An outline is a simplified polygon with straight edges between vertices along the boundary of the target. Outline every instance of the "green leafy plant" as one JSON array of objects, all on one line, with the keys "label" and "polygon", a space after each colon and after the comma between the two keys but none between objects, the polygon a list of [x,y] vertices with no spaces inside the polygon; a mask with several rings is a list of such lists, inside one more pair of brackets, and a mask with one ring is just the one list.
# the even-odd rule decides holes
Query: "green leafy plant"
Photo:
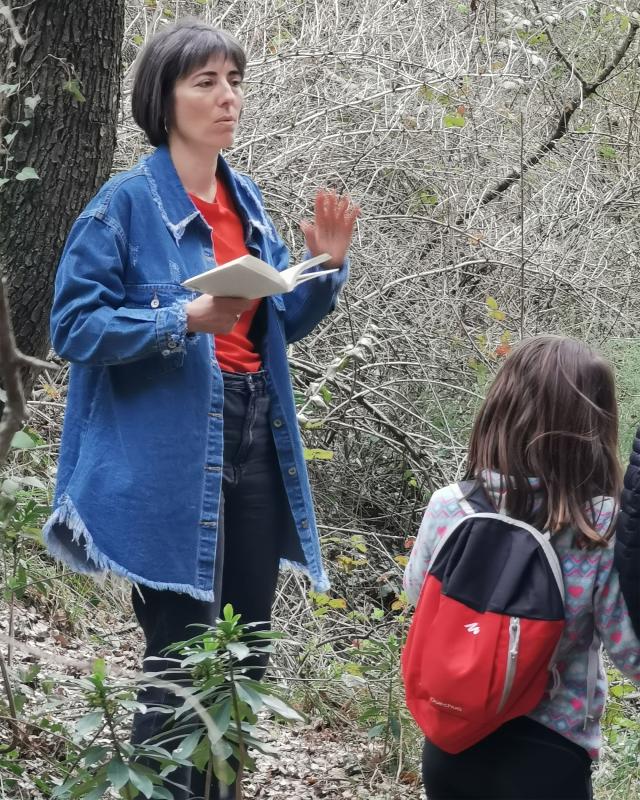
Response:
[{"label": "green leafy plant", "polygon": [[[104,661],[97,659],[89,676],[78,679],[75,684],[82,692],[86,712],[75,722],[69,750],[63,769],[65,775],[49,794],[57,800],[96,800],[110,792],[125,800],[142,797],[152,800],[171,800],[174,788],[181,785],[175,778],[175,770],[182,766],[193,766],[206,775],[205,796],[209,795],[214,778],[226,784],[236,782],[236,798],[242,799],[241,781],[244,770],[255,768],[251,750],[274,754],[258,724],[258,716],[262,711],[286,722],[302,721],[301,715],[275,693],[271,686],[252,679],[247,673],[261,655],[271,651],[273,641],[281,637],[278,633],[243,624],[228,604],[216,626],[206,627],[190,640],[174,644],[167,652],[176,656],[176,666],[165,672],[146,674],[143,684],[166,687],[177,696],[177,703],[170,706],[146,706],[136,700],[137,682],[109,677]],[[131,712],[166,714],[167,721],[164,730],[146,742],[133,744],[128,739]],[[9,764],[9,753],[3,756]]]},{"label": "green leafy plant", "polygon": [[[181,758],[189,758],[198,771],[206,771],[205,797],[214,777],[226,784],[236,783],[236,798],[242,798],[241,780],[245,770],[256,768],[250,750],[274,754],[259,726],[259,713],[266,712],[285,722],[303,722],[303,717],[277,694],[269,684],[258,681],[250,676],[260,657],[272,652],[274,640],[282,638],[282,633],[257,629],[257,624],[242,624],[240,615],[235,613],[231,605],[225,605],[222,618],[215,628],[206,628],[187,641],[175,644],[167,651],[179,657],[179,669],[189,674],[193,689],[183,704],[173,712],[168,740],[181,740],[177,752]],[[168,737],[162,733],[159,738],[166,743]],[[206,719],[197,709],[206,710]]]}]

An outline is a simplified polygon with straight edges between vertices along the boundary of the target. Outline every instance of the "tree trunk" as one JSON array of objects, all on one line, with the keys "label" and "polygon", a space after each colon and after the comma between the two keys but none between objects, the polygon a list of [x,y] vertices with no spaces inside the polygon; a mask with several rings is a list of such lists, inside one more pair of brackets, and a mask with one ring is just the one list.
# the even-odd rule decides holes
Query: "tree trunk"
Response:
[{"label": "tree trunk", "polygon": [[[5,275],[17,344],[21,351],[44,359],[48,349],[49,317],[54,277],[61,250],[71,224],[98,187],[109,177],[114,152],[120,87],[121,50],[124,21],[124,0],[35,0],[15,8],[13,17],[26,43],[11,45],[8,30],[0,31],[0,83],[19,85],[15,90],[0,89],[0,142],[8,143],[6,153],[0,152],[4,162],[0,191],[0,266]],[[34,169],[39,179],[16,179],[26,167]]]}]

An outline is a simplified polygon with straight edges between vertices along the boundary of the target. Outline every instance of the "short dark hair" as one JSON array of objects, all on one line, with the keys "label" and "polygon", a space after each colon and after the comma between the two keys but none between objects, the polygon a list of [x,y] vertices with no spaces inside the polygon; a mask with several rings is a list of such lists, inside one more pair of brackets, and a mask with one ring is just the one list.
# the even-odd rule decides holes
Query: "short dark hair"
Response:
[{"label": "short dark hair", "polygon": [[148,42],[138,58],[132,90],[132,114],[135,121],[146,134],[151,144],[157,146],[167,142],[168,136],[166,127],[171,118],[173,106],[173,92],[176,81],[205,64],[211,56],[221,57],[234,63],[242,77],[246,67],[246,54],[237,40],[226,32],[195,19],[186,19],[165,28]]}]

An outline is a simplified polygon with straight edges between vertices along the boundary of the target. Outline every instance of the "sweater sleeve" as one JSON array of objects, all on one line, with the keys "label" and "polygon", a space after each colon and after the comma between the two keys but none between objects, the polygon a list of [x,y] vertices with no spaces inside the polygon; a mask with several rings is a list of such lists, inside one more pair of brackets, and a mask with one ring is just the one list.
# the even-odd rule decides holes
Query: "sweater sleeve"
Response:
[{"label": "sweater sleeve", "polygon": [[640,683],[640,641],[635,633],[615,565],[612,549],[603,550],[594,595],[594,620],[597,632],[606,650],[617,668],[634,682]]},{"label": "sweater sleeve", "polygon": [[426,509],[404,573],[404,588],[409,602],[415,605],[418,601],[431,559],[441,537],[466,515],[458,502],[458,497],[450,486],[435,492],[432,496]]},{"label": "sweater sleeve", "polygon": [[631,622],[637,636],[640,637],[640,427],[636,433],[624,481],[624,486],[621,501],[621,506],[616,529],[616,540],[614,550],[614,565],[619,576],[620,590],[626,602]]}]

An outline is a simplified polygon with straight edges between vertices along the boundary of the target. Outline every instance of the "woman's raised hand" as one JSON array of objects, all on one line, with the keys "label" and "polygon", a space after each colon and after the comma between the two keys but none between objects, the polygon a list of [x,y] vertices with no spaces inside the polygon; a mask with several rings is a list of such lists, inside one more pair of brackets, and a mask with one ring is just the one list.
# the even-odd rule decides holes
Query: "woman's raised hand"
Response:
[{"label": "woman's raised hand", "polygon": [[306,220],[300,223],[307,245],[312,257],[325,252],[331,256],[331,260],[322,267],[338,267],[344,263],[350,244],[355,223],[360,214],[360,208],[352,203],[348,195],[339,195],[333,190],[321,189],[316,193],[313,223]]}]

